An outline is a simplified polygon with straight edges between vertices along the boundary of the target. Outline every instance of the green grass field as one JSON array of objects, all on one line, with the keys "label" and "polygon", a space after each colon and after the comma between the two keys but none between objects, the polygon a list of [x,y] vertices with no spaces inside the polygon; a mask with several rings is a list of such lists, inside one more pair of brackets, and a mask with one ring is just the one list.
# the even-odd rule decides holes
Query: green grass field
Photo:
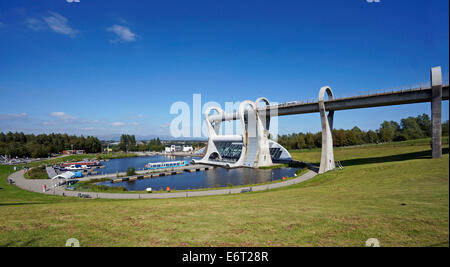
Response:
[{"label": "green grass field", "polygon": [[28,179],[48,179],[49,177],[46,170],[45,166],[40,166],[29,169],[24,175],[24,177]]},{"label": "green grass field", "polygon": [[[77,238],[83,246],[364,246],[367,238],[377,238],[382,246],[449,246],[449,167],[448,144],[444,150],[444,157],[440,159],[430,159],[430,146],[424,143],[385,145],[335,149],[335,157],[344,165],[345,169],[320,175],[304,183],[272,191],[219,196],[179,199],[147,200],[106,200],[98,199],[88,200],[50,196],[28,192],[6,184],[6,178],[12,167],[0,166],[0,246],[64,246],[67,238]],[[320,150],[291,152],[295,159],[311,162],[319,162]]]}]

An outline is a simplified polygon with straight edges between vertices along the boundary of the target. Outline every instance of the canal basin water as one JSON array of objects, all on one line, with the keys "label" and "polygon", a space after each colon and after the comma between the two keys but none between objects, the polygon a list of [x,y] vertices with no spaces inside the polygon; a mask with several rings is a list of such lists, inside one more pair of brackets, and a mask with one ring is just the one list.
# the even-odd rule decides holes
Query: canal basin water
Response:
[{"label": "canal basin water", "polygon": [[[168,186],[172,189],[180,190],[208,188],[222,187],[253,184],[269,182],[281,179],[284,177],[290,177],[294,176],[297,169],[293,168],[267,169],[257,169],[245,168],[229,169],[218,167],[206,171],[192,172],[184,172],[179,174],[148,179],[137,180],[132,182],[127,181],[118,183],[113,183],[109,181],[97,183],[109,186],[119,186],[124,187],[130,191],[142,191],[149,187],[153,190],[159,190],[164,189]],[[137,170],[143,169],[148,162],[156,162],[184,160],[191,161],[194,157],[168,157],[167,156],[155,156],[128,158],[114,159],[104,163],[105,168],[101,170],[105,173],[125,172],[128,167],[133,167]]]}]

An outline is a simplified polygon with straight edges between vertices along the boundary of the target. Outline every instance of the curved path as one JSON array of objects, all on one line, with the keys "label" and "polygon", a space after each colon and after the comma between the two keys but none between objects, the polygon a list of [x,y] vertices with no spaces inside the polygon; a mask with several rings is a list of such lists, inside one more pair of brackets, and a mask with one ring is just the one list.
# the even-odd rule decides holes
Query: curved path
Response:
[{"label": "curved path", "polygon": [[144,193],[140,194],[134,193],[106,193],[84,192],[72,191],[66,190],[62,187],[53,187],[53,181],[49,179],[35,180],[25,178],[23,169],[10,175],[7,179],[12,179],[15,185],[25,190],[41,193],[43,193],[43,185],[46,185],[47,189],[45,194],[71,196],[78,197],[79,192],[80,193],[88,195],[92,198],[113,199],[150,199],[173,198],[216,195],[233,194],[241,193],[250,191],[260,191],[274,189],[297,184],[315,177],[318,174],[312,170],[296,178],[287,181],[276,183],[249,187],[245,187],[226,189],[216,189],[201,191],[191,191],[168,193]]}]

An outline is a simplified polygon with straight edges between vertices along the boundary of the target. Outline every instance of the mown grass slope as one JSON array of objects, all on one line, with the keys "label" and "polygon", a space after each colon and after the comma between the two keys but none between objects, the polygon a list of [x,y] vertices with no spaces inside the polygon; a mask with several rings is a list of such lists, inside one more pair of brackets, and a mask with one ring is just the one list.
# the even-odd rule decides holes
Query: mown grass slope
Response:
[{"label": "mown grass slope", "polygon": [[[430,159],[429,144],[404,144],[396,146],[372,146],[336,149],[336,159],[341,161],[345,169],[318,176],[304,183],[272,191],[231,195],[178,199],[156,200],[86,200],[49,196],[28,192],[6,184],[5,178],[11,169],[5,166],[0,167],[0,246],[64,246],[67,239],[72,237],[80,240],[82,246],[306,246],[364,246],[367,238],[377,238],[383,246],[449,246],[449,168],[448,145],[444,150],[444,157],[440,159]],[[320,159],[320,150],[292,152],[295,159],[316,162]]]}]

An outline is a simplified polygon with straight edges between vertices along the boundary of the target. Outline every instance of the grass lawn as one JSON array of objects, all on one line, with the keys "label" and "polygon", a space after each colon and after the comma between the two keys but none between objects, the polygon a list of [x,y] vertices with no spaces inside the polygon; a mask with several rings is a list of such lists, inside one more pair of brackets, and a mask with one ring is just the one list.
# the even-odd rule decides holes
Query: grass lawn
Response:
[{"label": "grass lawn", "polygon": [[49,179],[45,166],[40,166],[29,169],[25,174],[24,177],[28,179]]},{"label": "grass lawn", "polygon": [[[182,199],[142,200],[114,200],[65,198],[28,192],[7,184],[5,178],[13,169],[8,166],[0,166],[0,246],[64,246],[67,238],[77,238],[83,246],[363,246],[368,238],[377,238],[382,246],[449,246],[449,166],[448,145],[442,159],[430,159],[430,148],[428,144],[410,144],[370,146],[336,149],[335,156],[346,168],[341,171],[335,171],[320,175],[304,183],[267,192],[257,192],[235,195],[213,196]],[[295,159],[313,162],[320,161],[320,150],[291,152]]]}]

